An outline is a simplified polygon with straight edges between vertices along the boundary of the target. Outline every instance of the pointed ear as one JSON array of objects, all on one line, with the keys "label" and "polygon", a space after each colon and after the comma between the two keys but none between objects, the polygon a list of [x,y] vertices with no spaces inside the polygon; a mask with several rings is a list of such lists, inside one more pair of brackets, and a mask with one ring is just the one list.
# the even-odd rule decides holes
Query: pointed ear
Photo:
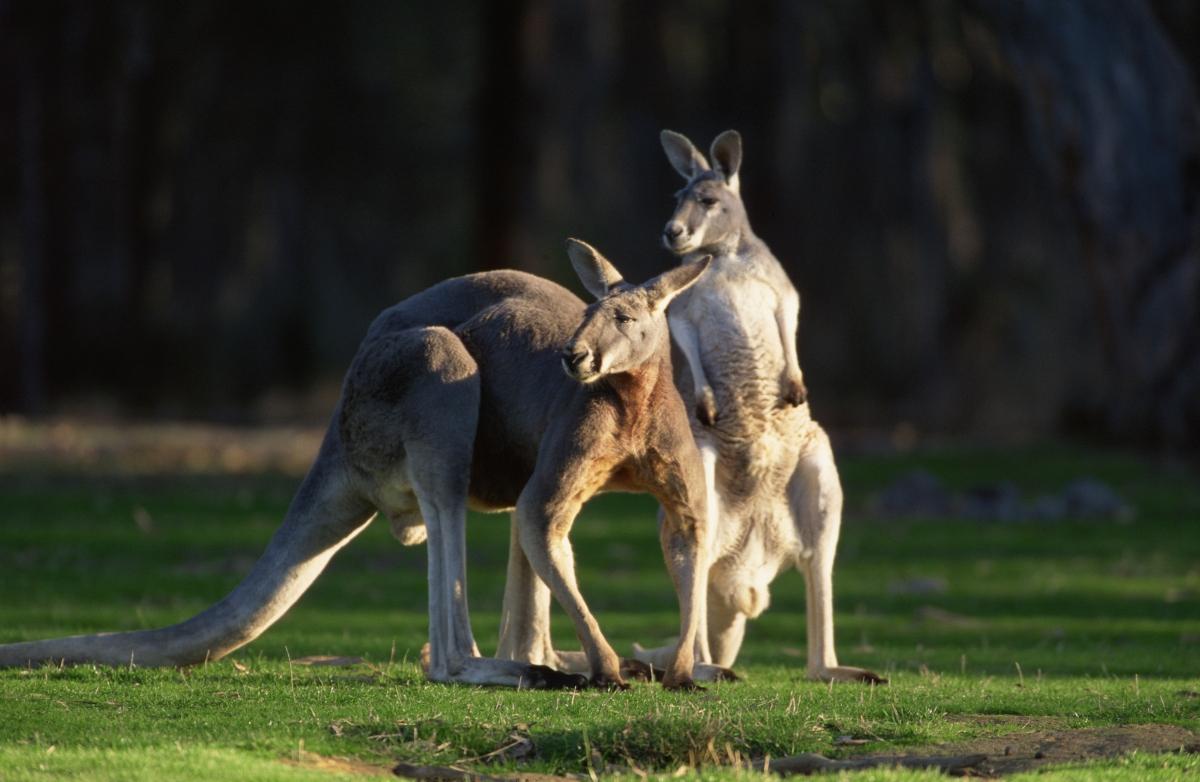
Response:
[{"label": "pointed ear", "polygon": [[593,247],[580,240],[568,238],[566,242],[567,251],[573,267],[587,291],[598,299],[604,297],[614,288],[625,282],[616,268]]},{"label": "pointed ear", "polygon": [[686,180],[691,180],[696,174],[710,170],[708,163],[688,138],[681,134],[670,130],[663,130],[660,134],[661,143],[668,159],[675,170]]},{"label": "pointed ear", "polygon": [[735,130],[728,130],[715,137],[710,149],[710,155],[716,171],[724,177],[728,187],[736,193],[739,191],[740,184],[738,174],[742,160],[742,144],[740,134]]},{"label": "pointed ear", "polygon": [[651,306],[661,312],[670,302],[675,297],[696,282],[712,262],[712,255],[706,255],[695,261],[683,264],[664,273],[644,284],[644,288],[649,292]]}]

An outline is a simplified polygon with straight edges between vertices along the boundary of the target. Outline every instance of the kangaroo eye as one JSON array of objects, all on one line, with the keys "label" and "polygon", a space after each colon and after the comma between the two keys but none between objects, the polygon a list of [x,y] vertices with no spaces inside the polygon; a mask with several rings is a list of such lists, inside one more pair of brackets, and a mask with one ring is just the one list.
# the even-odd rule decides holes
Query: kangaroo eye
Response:
[{"label": "kangaroo eye", "polygon": [[717,199],[710,197],[702,197],[698,200],[704,207],[708,208],[714,206],[718,203]]},{"label": "kangaroo eye", "polygon": [[630,323],[635,321],[635,318],[629,316],[625,314],[621,313],[616,315],[615,318],[618,323],[625,324]]}]

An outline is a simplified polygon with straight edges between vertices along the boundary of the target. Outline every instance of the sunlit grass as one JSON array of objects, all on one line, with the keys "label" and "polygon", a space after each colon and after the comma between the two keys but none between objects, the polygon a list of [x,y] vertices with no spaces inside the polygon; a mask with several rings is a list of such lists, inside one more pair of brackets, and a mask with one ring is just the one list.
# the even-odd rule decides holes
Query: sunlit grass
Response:
[{"label": "sunlit grass", "polygon": [[[187,671],[90,668],[0,671],[0,778],[304,778],[306,756],[340,756],[386,769],[397,761],[474,764],[518,735],[537,747],[521,768],[580,773],[619,768],[665,772],[743,758],[811,751],[834,754],[833,737],[852,734],[869,740],[866,751],[889,751],[1016,729],[1009,723],[980,722],[972,715],[1028,715],[1064,728],[1150,722],[1200,726],[1200,495],[1194,474],[1115,454],[1053,448],[1018,452],[954,451],[841,460],[849,501],[836,575],[838,648],[842,661],[875,669],[893,680],[887,688],[823,685],[804,681],[804,585],[794,572],[775,581],[770,611],[751,625],[738,667],[746,680],[688,696],[641,685],[627,693],[542,693],[428,684],[415,664],[427,630],[424,550],[400,548],[382,523],[374,525],[344,551],[294,611],[257,641],[228,660]],[[296,481],[273,477],[119,479],[91,476],[0,475],[0,641],[78,632],[152,627],[183,618],[218,599],[238,582],[278,524]],[[653,504],[642,497],[604,497],[587,509],[573,532],[583,590],[615,648],[664,641],[679,620],[657,545]],[[866,514],[866,497],[893,478],[919,465],[957,487],[1006,478],[1035,494],[1088,474],[1110,482],[1139,512],[1133,521],[992,524],[953,519],[884,520]],[[475,632],[485,653],[495,646],[508,537],[507,516],[478,516],[469,525],[470,591]],[[1158,758],[1107,762],[1104,773],[1121,780],[1159,769]],[[305,667],[288,661],[315,654],[363,656],[368,664],[339,668]],[[556,615],[555,636],[563,647],[575,647],[571,627]],[[924,773],[881,771],[855,779],[918,779]],[[1181,755],[1162,771],[1168,778],[1196,765]],[[923,594],[904,588],[916,578],[942,585]]]}]

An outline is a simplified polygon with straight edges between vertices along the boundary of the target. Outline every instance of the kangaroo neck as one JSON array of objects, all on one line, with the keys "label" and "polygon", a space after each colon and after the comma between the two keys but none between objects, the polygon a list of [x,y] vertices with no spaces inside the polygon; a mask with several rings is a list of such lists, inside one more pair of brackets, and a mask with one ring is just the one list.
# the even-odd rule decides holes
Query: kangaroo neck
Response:
[{"label": "kangaroo neck", "polygon": [[601,381],[614,396],[620,415],[626,420],[622,422],[627,425],[640,419],[648,413],[653,413],[654,399],[660,391],[659,387],[664,381],[673,385],[673,375],[671,371],[669,353],[666,346],[662,346],[656,357],[627,372],[616,373],[605,377]]},{"label": "kangaroo neck", "polygon": [[693,262],[707,255],[711,255],[718,258],[727,256],[744,257],[752,253],[761,242],[750,228],[749,224],[745,223],[742,227],[727,234],[718,241],[707,244],[688,253],[683,257],[686,262]]}]

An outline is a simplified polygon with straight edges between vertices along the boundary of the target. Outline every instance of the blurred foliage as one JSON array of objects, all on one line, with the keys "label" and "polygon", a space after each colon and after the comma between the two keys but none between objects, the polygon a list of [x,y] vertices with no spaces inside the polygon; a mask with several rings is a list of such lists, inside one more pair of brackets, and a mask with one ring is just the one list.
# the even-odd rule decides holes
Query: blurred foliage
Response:
[{"label": "blurred foliage", "polygon": [[[981,0],[754,2],[511,0],[437,3],[353,1],[312,10],[278,2],[178,4],[57,0],[0,4],[0,117],[0,180],[0,367],[0,410],[86,410],[243,420],[325,414],[357,340],[379,309],[448,275],[514,265],[575,285],[560,247],[567,234],[591,239],[638,280],[674,262],[656,242],[678,182],[661,155],[656,135],[663,126],[685,132],[704,147],[717,131],[736,126],[745,137],[744,195],[756,230],[773,248],[804,295],[800,349],[818,417],[834,425],[1010,435],[1065,431],[1185,444],[1200,441],[1200,415],[1189,394],[1200,385],[1200,275],[1194,238],[1200,176],[1194,144],[1197,11],[1190,2],[994,3]],[[1077,167],[1114,173],[1104,186],[1122,208],[1097,218],[1086,182],[1063,175]],[[1070,69],[1041,54],[1068,17]],[[1171,111],[1192,118],[1179,137],[1155,130]],[[1130,116],[1144,117],[1142,135],[1128,132]]]}]

